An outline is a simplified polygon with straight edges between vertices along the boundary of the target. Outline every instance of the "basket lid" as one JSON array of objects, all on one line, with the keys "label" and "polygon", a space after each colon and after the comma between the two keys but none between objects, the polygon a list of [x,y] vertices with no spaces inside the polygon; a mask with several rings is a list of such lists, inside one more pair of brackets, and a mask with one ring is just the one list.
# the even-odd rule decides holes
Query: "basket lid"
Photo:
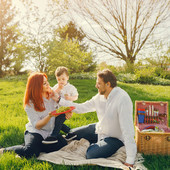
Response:
[{"label": "basket lid", "polygon": [[[168,126],[168,108],[168,102],[154,101],[135,101],[135,126],[138,126],[140,124],[155,124],[164,125]],[[144,119],[142,123],[140,119],[141,116],[139,115],[144,115]]]}]

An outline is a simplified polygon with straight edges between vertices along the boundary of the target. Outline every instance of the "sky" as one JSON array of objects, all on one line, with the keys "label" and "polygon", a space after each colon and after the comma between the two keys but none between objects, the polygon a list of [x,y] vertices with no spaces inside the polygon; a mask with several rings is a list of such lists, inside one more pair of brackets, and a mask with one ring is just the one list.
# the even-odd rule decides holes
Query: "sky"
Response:
[{"label": "sky", "polygon": [[[99,63],[103,61],[106,61],[107,64],[110,64],[118,66],[119,65],[124,65],[122,64],[126,63],[121,60],[115,58],[114,60],[112,59],[111,61],[111,56],[110,56],[106,54],[101,52],[97,52],[96,55],[97,55],[96,60]],[[170,29],[170,21],[166,23],[165,23],[162,28],[161,28],[156,32],[160,33],[156,35],[159,35],[161,39],[164,39],[165,35],[167,37],[170,37],[170,31],[166,31],[164,34],[164,30],[168,30],[167,29],[168,26]],[[33,0],[35,4],[39,7],[40,11],[42,14],[43,16],[43,12],[45,8],[47,1],[48,0]],[[22,12],[24,13],[24,9],[19,0],[13,0],[14,5]],[[81,20],[82,21],[78,23],[82,23],[80,24],[87,29],[89,29],[88,25],[83,21]],[[142,55],[145,56],[149,55],[149,52],[147,52],[152,50],[149,49],[148,51],[146,50],[142,52]],[[90,45],[92,49],[96,47],[96,45],[94,44],[92,44]]]}]

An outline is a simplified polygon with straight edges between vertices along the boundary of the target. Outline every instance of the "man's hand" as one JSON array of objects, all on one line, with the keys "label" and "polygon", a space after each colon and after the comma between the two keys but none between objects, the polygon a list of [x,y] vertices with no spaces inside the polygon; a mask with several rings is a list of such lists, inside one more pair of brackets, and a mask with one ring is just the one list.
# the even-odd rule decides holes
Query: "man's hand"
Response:
[{"label": "man's hand", "polygon": [[124,165],[128,166],[129,167],[133,167],[133,164],[124,163]]}]

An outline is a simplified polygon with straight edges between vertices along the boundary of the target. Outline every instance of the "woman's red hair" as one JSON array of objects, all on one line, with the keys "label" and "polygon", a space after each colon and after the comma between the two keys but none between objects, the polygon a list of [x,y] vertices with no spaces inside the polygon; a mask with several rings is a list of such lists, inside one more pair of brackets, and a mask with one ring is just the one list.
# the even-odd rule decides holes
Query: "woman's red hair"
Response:
[{"label": "woman's red hair", "polygon": [[44,73],[35,73],[31,74],[28,78],[28,79],[25,92],[24,101],[24,107],[28,104],[29,106],[31,101],[34,105],[34,107],[36,111],[40,111],[40,112],[45,110],[45,108],[42,95],[43,89],[43,80],[45,76],[47,79],[47,75]]}]

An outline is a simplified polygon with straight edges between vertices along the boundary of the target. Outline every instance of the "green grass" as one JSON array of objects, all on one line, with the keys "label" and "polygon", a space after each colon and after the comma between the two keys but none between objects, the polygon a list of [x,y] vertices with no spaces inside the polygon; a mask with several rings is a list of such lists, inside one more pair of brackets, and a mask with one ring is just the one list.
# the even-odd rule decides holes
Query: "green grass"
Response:
[{"label": "green grass", "polygon": [[[24,143],[24,135],[25,125],[28,120],[25,112],[23,108],[23,100],[26,83],[26,79],[0,79],[0,141],[0,145],[4,147],[20,144]],[[4,153],[0,158],[0,169],[4,170],[13,169],[17,170],[22,169],[26,170],[29,169],[40,169],[44,170],[49,169],[55,169],[59,170],[70,169],[83,169],[107,170],[111,168],[97,166],[69,166],[57,165],[47,162],[43,161],[39,161],[34,158],[28,160],[23,158],[23,159],[16,158],[14,154]],[[135,100],[162,101],[170,101],[170,86],[158,86],[150,85],[128,84],[119,82],[118,85],[119,86],[128,92],[131,97],[134,105]],[[81,103],[89,99],[97,93],[97,89],[95,87],[95,80],[91,80],[85,79],[81,80],[75,79],[70,81],[70,83],[74,84],[77,88],[79,92],[79,98],[77,102]],[[170,156],[150,155],[144,155],[145,160],[144,165],[150,170],[168,169],[170,166],[168,163]],[[93,113],[81,114],[74,114],[72,118],[65,123],[72,128],[91,123],[97,122],[96,112]],[[56,84],[56,80],[50,80],[50,85],[52,86]],[[169,109],[170,111],[170,104]]]}]

